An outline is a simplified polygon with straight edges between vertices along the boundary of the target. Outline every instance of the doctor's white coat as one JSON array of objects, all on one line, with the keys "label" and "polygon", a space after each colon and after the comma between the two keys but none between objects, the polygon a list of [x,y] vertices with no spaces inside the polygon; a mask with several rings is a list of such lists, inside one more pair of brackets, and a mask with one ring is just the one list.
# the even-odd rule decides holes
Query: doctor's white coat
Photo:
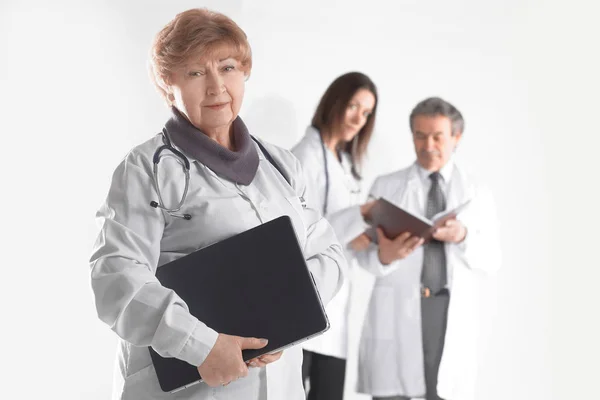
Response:
[{"label": "doctor's white coat", "polygon": [[[285,350],[281,359],[263,368],[250,368],[249,376],[237,380],[225,387],[211,388],[201,383],[172,395],[161,392],[147,346],[152,346],[160,355],[179,358],[195,366],[201,365],[215,343],[218,333],[191,315],[185,303],[172,291],[160,285],[155,276],[156,269],[162,265],[201,248],[283,215],[290,216],[323,302],[327,303],[342,285],[346,264],[342,250],[329,223],[314,209],[302,206],[300,198],[306,195],[304,179],[299,161],[288,151],[265,143],[266,149],[289,177],[292,187],[262,154],[259,148],[259,168],[253,181],[247,186],[238,185],[219,176],[204,165],[188,155],[191,163],[189,193],[181,212],[192,214],[191,221],[175,218],[149,205],[151,200],[158,200],[152,176],[152,158],[155,151],[163,143],[159,135],[133,149],[114,172],[108,197],[97,215],[101,223],[101,230],[91,258],[91,281],[99,317],[120,337],[115,375],[113,399],[168,399],[301,400],[305,397],[301,379],[302,352],[299,345]],[[161,192],[166,206],[178,204],[185,182],[181,165],[173,157],[165,157],[159,164]]]},{"label": "doctor's white coat", "polygon": [[[307,185],[308,200],[313,208],[323,210],[323,205],[327,201],[327,212],[325,216],[334,229],[335,233],[345,252],[349,267],[351,267],[354,256],[348,249],[349,242],[365,231],[369,227],[364,221],[360,211],[361,194],[359,181],[355,179],[351,172],[351,162],[349,154],[341,153],[341,163],[330,150],[326,149],[325,155],[327,163],[324,158],[322,144],[319,131],[313,127],[309,126],[304,137],[292,150],[301,163],[306,177]],[[351,281],[346,278],[340,290],[327,306],[326,310],[331,326],[329,330],[322,335],[304,343],[303,348],[310,351],[339,358],[346,359],[348,350],[348,327],[349,301],[351,293]],[[325,167],[329,176],[329,189],[326,196],[326,188]]]},{"label": "doctor's white coat", "polygon": [[[379,261],[376,247],[373,243],[368,250],[358,255],[359,264],[377,276],[364,324],[360,343],[359,358],[358,391],[380,397],[398,395],[413,397],[423,397],[425,389],[422,347],[420,301],[420,280],[423,257],[423,247],[419,248],[406,258],[384,267]],[[457,217],[468,228],[468,236],[462,244],[445,244],[448,272],[448,286],[451,293],[444,350],[439,371],[438,394],[446,400],[474,400],[475,377],[477,365],[477,292],[478,272],[489,272],[497,270],[500,265],[500,254],[495,206],[491,193],[455,164],[447,191],[447,209],[451,209],[471,198],[471,204]],[[378,178],[373,184],[370,195],[376,198],[380,197],[420,215],[424,215],[426,200],[426,195],[416,165]]]}]

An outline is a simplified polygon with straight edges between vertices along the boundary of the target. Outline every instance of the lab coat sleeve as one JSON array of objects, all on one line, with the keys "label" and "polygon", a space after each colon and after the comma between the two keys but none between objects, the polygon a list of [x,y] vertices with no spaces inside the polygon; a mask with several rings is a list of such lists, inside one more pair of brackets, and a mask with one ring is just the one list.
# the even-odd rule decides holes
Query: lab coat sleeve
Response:
[{"label": "lab coat sleeve", "polygon": [[304,149],[296,150],[294,153],[300,163],[306,188],[305,199],[310,208],[317,210],[321,213],[323,212],[325,197],[325,188],[326,182],[322,157],[317,157],[315,153],[311,153],[308,149]]},{"label": "lab coat sleeve", "polygon": [[387,265],[382,264],[379,258],[377,244],[371,243],[367,249],[363,251],[351,251],[360,267],[377,277],[385,276],[392,273],[405,264],[407,259],[397,260]]},{"label": "lab coat sleeve", "polygon": [[[307,187],[307,202],[313,208],[322,212],[325,199],[325,175],[324,170],[325,166],[319,153],[309,153],[305,150],[296,153],[301,163],[303,169]],[[355,238],[365,231],[368,227],[364,220],[360,211],[360,205],[356,205],[325,215],[326,218],[333,228],[336,235],[340,243],[345,247]],[[330,199],[334,196],[339,195],[347,196],[349,193],[334,193],[330,191],[328,195]]]},{"label": "lab coat sleeve", "polygon": [[307,230],[307,240],[304,250],[308,268],[313,276],[323,304],[327,304],[339,290],[347,274],[347,263],[341,246],[332,227],[326,219],[322,217],[320,210],[315,207],[316,202],[309,199],[312,194],[306,185],[306,176],[298,159],[295,157],[293,186],[298,196],[305,198],[307,206],[304,210],[304,219]]},{"label": "lab coat sleeve", "polygon": [[378,252],[378,246],[372,242],[367,249],[363,251],[351,251],[357,261],[358,265],[370,273],[377,277],[384,276],[396,270],[398,262],[392,263],[388,265],[383,265],[379,259]]},{"label": "lab coat sleeve", "polygon": [[485,188],[479,188],[477,195],[467,209],[456,218],[463,223],[467,229],[467,235],[464,241],[453,245],[457,251],[457,253],[467,267],[476,270],[480,270],[491,273],[497,271],[501,265],[501,253],[499,239],[499,225],[494,201],[490,191]]},{"label": "lab coat sleeve", "polygon": [[348,246],[351,241],[366,231],[370,227],[363,219],[360,209],[360,205],[355,206],[349,207],[328,215],[327,218],[334,230],[339,240],[345,247]]},{"label": "lab coat sleeve", "polygon": [[165,221],[161,210],[150,207],[149,202],[157,199],[152,177],[151,162],[140,155],[131,154],[119,165],[114,173],[106,201],[97,214],[101,229],[90,260],[91,272],[91,284],[94,294],[98,317],[125,341],[135,346],[150,346],[164,357],[175,357],[196,366],[202,364],[216,341],[218,334],[190,314],[187,305],[171,290],[162,286],[155,277]]}]

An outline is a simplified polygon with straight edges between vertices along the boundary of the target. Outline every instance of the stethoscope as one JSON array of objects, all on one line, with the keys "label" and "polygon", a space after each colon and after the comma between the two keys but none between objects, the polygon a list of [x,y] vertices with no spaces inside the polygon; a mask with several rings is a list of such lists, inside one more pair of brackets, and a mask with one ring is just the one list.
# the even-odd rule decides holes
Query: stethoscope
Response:
[{"label": "stethoscope", "polygon": [[[319,131],[319,138],[320,138],[323,157],[324,162],[325,184],[325,192],[323,208],[323,216],[327,215],[328,205],[329,181],[329,171],[328,166],[327,151],[325,143],[322,136]],[[355,190],[351,190],[351,194],[356,194],[360,193],[360,189]]]},{"label": "stethoscope", "polygon": [[325,192],[323,210],[323,215],[327,215],[328,202],[329,184],[329,174],[328,167],[327,152],[325,144],[322,136],[320,132],[319,131],[319,136],[321,143],[323,158],[324,162],[325,182]]},{"label": "stethoscope", "polygon": [[[153,156],[153,177],[155,186],[158,196],[158,202],[154,201],[150,201],[150,206],[161,209],[174,217],[187,220],[191,220],[192,216],[186,213],[183,214],[179,213],[186,199],[188,191],[190,177],[189,173],[190,169],[190,163],[187,157],[182,153],[173,147],[167,133],[166,129],[163,127],[162,134],[162,139],[164,144],[156,150]],[[183,167],[185,175],[185,186],[182,197],[178,205],[174,208],[170,208],[166,207],[163,201],[160,190],[160,186],[158,178],[158,165],[163,154],[160,154],[164,151],[169,151],[175,156]]]},{"label": "stethoscope", "polygon": [[[179,213],[186,200],[189,186],[190,174],[190,163],[187,157],[182,153],[173,147],[171,141],[165,128],[162,129],[162,139],[164,144],[157,149],[153,156],[153,177],[158,197],[158,202],[154,201],[149,202],[151,207],[161,209],[170,215],[170,216],[186,220],[191,220],[192,216],[188,213]],[[181,199],[176,208],[169,208],[164,204],[160,190],[160,186],[158,178],[158,164],[163,156],[162,151],[167,151],[171,152],[183,167],[185,175],[185,188]],[[274,166],[289,185],[292,186],[288,177],[284,174],[283,170],[266,149],[261,142],[251,135],[251,138],[255,141],[262,152],[269,162]],[[304,198],[300,197],[301,203],[304,209],[306,205]]]}]

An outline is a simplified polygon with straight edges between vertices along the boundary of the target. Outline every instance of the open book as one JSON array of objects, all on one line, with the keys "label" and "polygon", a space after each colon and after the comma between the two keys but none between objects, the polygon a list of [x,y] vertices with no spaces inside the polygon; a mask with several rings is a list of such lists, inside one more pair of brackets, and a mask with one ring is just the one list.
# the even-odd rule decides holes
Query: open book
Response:
[{"label": "open book", "polygon": [[471,200],[468,200],[452,210],[447,210],[437,214],[430,220],[395,205],[383,198],[379,198],[370,210],[367,220],[372,227],[365,231],[373,242],[377,243],[377,236],[375,228],[379,226],[383,231],[386,237],[393,239],[405,232],[410,232],[412,236],[418,236],[424,238],[426,243],[431,239],[435,229],[444,225],[446,221],[456,218],[469,204]]}]

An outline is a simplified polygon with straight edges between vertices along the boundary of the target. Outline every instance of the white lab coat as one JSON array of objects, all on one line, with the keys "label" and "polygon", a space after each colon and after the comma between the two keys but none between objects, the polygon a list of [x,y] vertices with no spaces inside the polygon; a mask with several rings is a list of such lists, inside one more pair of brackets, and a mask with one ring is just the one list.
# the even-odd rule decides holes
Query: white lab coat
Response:
[{"label": "white lab coat", "polygon": [[[359,392],[379,396],[405,395],[411,397],[423,397],[425,390],[421,329],[420,292],[420,280],[423,258],[423,247],[419,248],[406,258],[384,267],[379,261],[376,246],[372,244],[370,248],[358,256],[359,264],[377,276],[364,322],[359,352],[359,373],[357,387]],[[447,400],[474,400],[475,377],[477,365],[477,292],[478,272],[489,272],[497,270],[501,264],[495,207],[491,193],[455,164],[447,190],[447,209],[456,207],[468,199],[472,199],[470,206],[457,217],[468,229],[466,240],[459,244],[446,244],[448,283],[450,298],[445,344],[438,377],[438,395]],[[415,213],[425,215],[426,195],[416,164],[410,167],[378,178],[373,184],[370,195],[376,198],[382,197]]]},{"label": "white lab coat", "polygon": [[[260,161],[255,178],[249,186],[238,185],[218,176],[204,165],[190,157],[190,186],[183,212],[192,214],[192,220],[188,221],[172,217],[160,210],[150,207],[149,202],[157,199],[152,176],[152,158],[155,151],[162,143],[161,137],[157,136],[132,150],[114,172],[108,198],[97,214],[102,226],[91,260],[91,279],[98,315],[120,336],[113,399],[216,399],[255,400],[304,399],[301,377],[302,352],[299,345],[285,350],[280,360],[262,368],[250,368],[249,376],[237,380],[225,387],[212,388],[202,383],[171,395],[160,390],[147,346],[152,346],[160,355],[180,358],[196,366],[202,363],[214,345],[218,334],[190,314],[186,304],[172,291],[160,285],[155,276],[156,269],[166,263],[206,246],[283,215],[290,216],[323,302],[327,303],[339,289],[344,278],[346,265],[342,250],[331,227],[318,211],[308,207],[304,209],[299,198],[306,195],[301,163],[288,151],[265,143],[268,151],[289,177],[293,189],[258,149]],[[172,156],[160,161],[161,192],[166,205],[177,204],[183,191],[184,179],[182,168]]]},{"label": "white lab coat", "polygon": [[[341,163],[331,151],[326,148],[327,165],[329,176],[329,188],[327,202],[327,212],[325,216],[332,226],[339,241],[344,248],[349,268],[352,264],[353,253],[348,250],[348,245],[350,241],[365,231],[369,227],[364,221],[360,212],[360,182],[354,178],[351,172],[351,160],[349,154],[341,153]],[[327,306],[326,310],[331,326],[329,331],[322,335],[304,343],[303,348],[310,351],[343,359],[347,358],[348,336],[348,324],[349,302],[351,287],[350,280],[346,279],[341,289]],[[304,137],[292,150],[301,163],[306,177],[308,197],[312,207],[322,211],[325,200],[325,165],[319,130],[309,126]]]}]

